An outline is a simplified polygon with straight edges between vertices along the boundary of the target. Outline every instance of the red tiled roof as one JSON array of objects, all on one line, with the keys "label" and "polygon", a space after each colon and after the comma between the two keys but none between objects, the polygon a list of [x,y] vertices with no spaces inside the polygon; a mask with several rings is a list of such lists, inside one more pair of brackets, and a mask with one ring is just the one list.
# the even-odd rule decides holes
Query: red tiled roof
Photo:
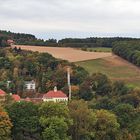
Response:
[{"label": "red tiled roof", "polygon": [[16,102],[17,100],[17,102],[21,100],[20,96],[16,94],[13,94],[12,97]]},{"label": "red tiled roof", "polygon": [[28,96],[25,100],[24,98],[24,101],[30,102],[31,100]]},{"label": "red tiled roof", "polygon": [[0,90],[0,95],[5,95],[7,93],[1,89]]},{"label": "red tiled roof", "polygon": [[67,98],[66,94],[61,91],[55,91],[57,92],[53,91],[49,91],[48,93],[44,94],[43,98]]}]

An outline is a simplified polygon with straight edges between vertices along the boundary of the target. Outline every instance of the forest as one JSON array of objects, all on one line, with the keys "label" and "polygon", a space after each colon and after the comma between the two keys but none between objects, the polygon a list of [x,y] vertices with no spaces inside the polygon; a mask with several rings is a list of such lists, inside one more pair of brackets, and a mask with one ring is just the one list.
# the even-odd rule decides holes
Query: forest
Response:
[{"label": "forest", "polygon": [[[40,46],[44,46],[61,47],[67,47],[82,48],[86,48],[103,47],[112,48],[114,43],[120,41],[136,41],[140,40],[140,39],[134,38],[116,37],[99,37],[81,38],[68,38],[62,39],[57,41],[56,39],[51,39],[45,40],[41,39],[37,39],[34,35],[21,33],[13,33],[9,31],[4,31],[0,30],[0,38],[4,38],[6,40],[11,39],[15,41],[15,44],[20,45],[27,45]],[[0,45],[0,46],[4,46],[6,45]],[[1,44],[1,40],[0,43]]]},{"label": "forest", "polygon": [[[4,38],[6,40],[10,39],[14,41],[16,43],[14,44],[23,45],[27,45],[42,46],[56,46],[57,41],[54,39],[45,40],[41,39],[37,39],[34,35],[30,34],[20,33],[12,33],[14,32],[0,30],[0,38]],[[1,45],[4,47],[6,46]]]},{"label": "forest", "polygon": [[[42,93],[46,92],[51,89],[53,89],[56,85],[59,89],[64,88],[65,90],[67,83],[67,66],[69,66],[72,68],[71,81],[73,85],[76,85],[81,83],[82,81],[88,74],[84,69],[66,61],[59,60],[54,58],[54,57],[47,53],[42,53],[27,51],[23,51],[19,48],[18,50],[16,47],[13,49],[0,49],[0,88],[2,88],[8,92],[17,93],[19,93],[21,97],[26,96],[21,94],[26,92],[24,92],[24,86],[23,86],[25,81],[30,81],[34,80],[37,84],[36,83],[37,86],[36,91]],[[6,85],[7,81],[11,81],[9,89],[7,89]]]},{"label": "forest", "polygon": [[118,55],[123,58],[134,64],[138,66],[140,66],[140,41],[138,40],[136,41],[125,41],[117,42],[113,45],[113,49],[112,50],[114,54]]},{"label": "forest", "polygon": [[110,37],[106,38],[96,37],[91,37],[89,38],[84,38],[82,39],[78,38],[80,39],[76,38],[69,38],[63,39],[58,41],[58,45],[63,47],[67,47],[82,48],[90,48],[99,47],[103,47],[112,48],[114,43],[120,41],[129,41],[134,40],[132,41],[138,40],[140,39],[132,38],[114,37]]},{"label": "forest", "polygon": [[[94,73],[90,76],[84,69],[66,61],[59,60],[46,53],[40,53],[28,51],[24,51],[20,49],[15,48],[13,49],[5,48],[0,50],[0,88],[7,92],[6,101],[0,101],[0,124],[3,124],[0,128],[0,139],[3,140],[140,140],[140,90],[128,87],[123,82],[117,81],[111,81],[106,75],[99,73]],[[37,81],[37,92],[44,93],[50,90],[55,86],[62,90],[67,94],[68,94],[66,72],[67,66],[71,67],[72,98],[67,105],[63,103],[43,102],[45,103],[19,102],[14,102],[8,93],[17,93],[23,98],[30,96],[22,90],[24,81],[33,80]],[[6,87],[6,80],[11,80],[12,82],[9,88]],[[35,95],[29,95],[33,97]]]},{"label": "forest", "polygon": [[7,42],[7,38],[3,37],[0,36],[0,47],[8,47],[9,46]]}]

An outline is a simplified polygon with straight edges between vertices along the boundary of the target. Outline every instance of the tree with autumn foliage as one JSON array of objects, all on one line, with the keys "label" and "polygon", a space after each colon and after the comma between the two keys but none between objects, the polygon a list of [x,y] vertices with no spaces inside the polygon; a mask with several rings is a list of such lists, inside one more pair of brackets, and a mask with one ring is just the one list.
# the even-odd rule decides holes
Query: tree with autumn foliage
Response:
[{"label": "tree with autumn foliage", "polygon": [[92,109],[89,109],[87,103],[83,100],[75,100],[71,101],[68,105],[70,111],[70,115],[73,120],[73,124],[70,128],[70,130],[69,130],[72,136],[72,139],[75,140],[91,140],[95,138],[95,127],[94,127],[96,123],[97,119],[95,114]]},{"label": "tree with autumn foliage", "polygon": [[120,125],[117,121],[117,116],[109,111],[105,110],[101,109],[103,110],[97,110],[96,113],[97,121],[95,125],[96,130],[95,137],[96,140],[118,140],[118,135],[117,135]]},{"label": "tree with autumn foliage", "polygon": [[8,115],[0,106],[0,140],[10,140],[11,138],[10,139],[11,135],[11,132],[12,124]]}]

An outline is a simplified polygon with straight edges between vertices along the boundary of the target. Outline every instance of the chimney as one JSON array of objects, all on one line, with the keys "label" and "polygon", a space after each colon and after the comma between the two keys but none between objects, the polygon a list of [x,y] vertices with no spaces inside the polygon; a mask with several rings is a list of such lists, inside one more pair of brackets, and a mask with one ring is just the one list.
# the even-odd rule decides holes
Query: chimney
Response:
[{"label": "chimney", "polygon": [[54,90],[54,92],[57,92],[57,87],[55,85]]},{"label": "chimney", "polygon": [[67,79],[69,91],[69,100],[71,100],[71,85],[70,78],[71,80],[70,73],[70,67],[68,67],[67,70]]}]

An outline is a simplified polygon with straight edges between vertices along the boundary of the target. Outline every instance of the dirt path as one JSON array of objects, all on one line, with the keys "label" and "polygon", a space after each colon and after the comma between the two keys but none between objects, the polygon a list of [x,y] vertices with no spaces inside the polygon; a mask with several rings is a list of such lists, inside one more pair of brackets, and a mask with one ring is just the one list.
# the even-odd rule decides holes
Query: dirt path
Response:
[{"label": "dirt path", "polygon": [[[70,62],[75,62],[87,60],[96,59],[101,58],[108,57],[112,56],[112,53],[108,52],[110,53],[106,52],[108,53],[100,52],[88,52],[84,51],[71,48],[67,48],[53,47],[44,47],[34,46],[30,46],[16,45],[17,46],[16,47],[20,47],[21,49],[34,51],[43,52],[47,52],[52,55],[56,58],[62,59],[64,60],[68,60]],[[15,47],[15,45],[14,46],[12,47]]]}]

